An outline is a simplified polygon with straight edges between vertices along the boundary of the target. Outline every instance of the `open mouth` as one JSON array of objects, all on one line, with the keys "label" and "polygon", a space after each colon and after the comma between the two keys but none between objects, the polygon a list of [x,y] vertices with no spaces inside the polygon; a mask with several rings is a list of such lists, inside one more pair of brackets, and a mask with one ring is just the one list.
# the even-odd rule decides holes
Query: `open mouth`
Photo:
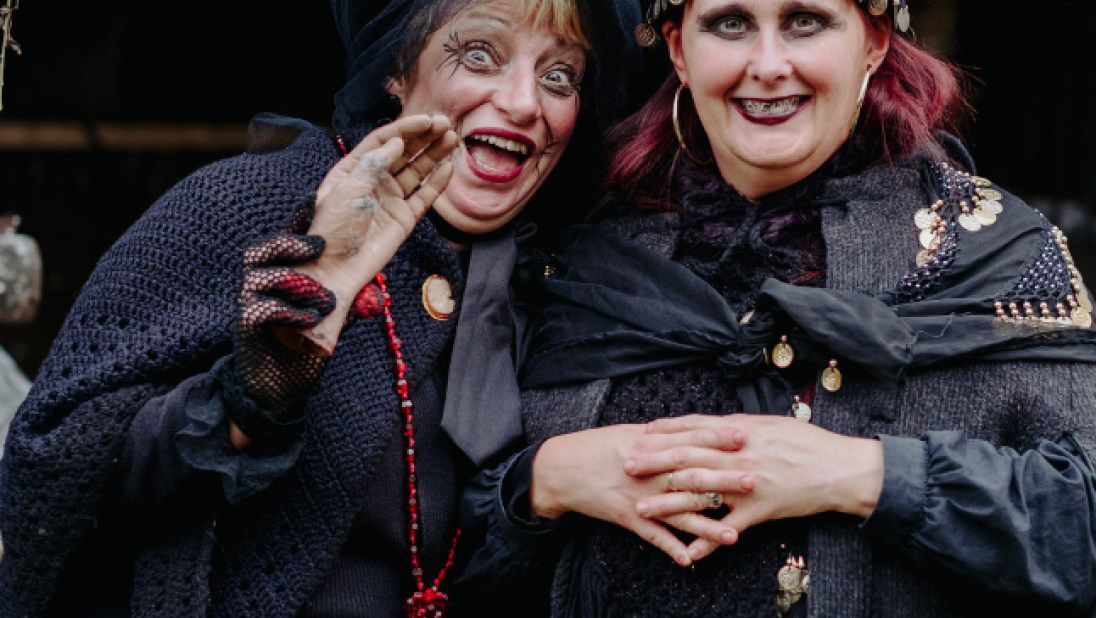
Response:
[{"label": "open mouth", "polygon": [[478,130],[465,137],[464,144],[471,171],[479,177],[492,182],[509,182],[520,174],[531,153],[535,152],[535,144],[528,138],[522,135],[500,130],[490,129],[488,130]]},{"label": "open mouth", "polygon": [[740,112],[750,121],[761,124],[778,124],[791,118],[805,105],[810,97],[794,96],[781,99],[764,100],[760,99],[734,99],[735,103]]}]

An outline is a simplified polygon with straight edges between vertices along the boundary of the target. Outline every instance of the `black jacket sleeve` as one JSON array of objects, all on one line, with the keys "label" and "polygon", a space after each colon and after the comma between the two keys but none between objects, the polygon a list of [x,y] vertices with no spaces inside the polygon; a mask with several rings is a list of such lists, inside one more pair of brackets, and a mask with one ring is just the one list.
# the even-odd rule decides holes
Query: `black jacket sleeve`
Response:
[{"label": "black jacket sleeve", "polygon": [[1009,448],[997,449],[985,441],[964,438],[959,432],[930,432],[918,439],[882,436],[885,464],[884,490],[874,512],[863,525],[864,531],[898,550],[921,568],[1019,600],[1037,599],[1044,609],[1057,607],[1069,612],[1088,611],[1096,599],[1096,481],[1086,453],[1068,434],[1058,442],[1043,441],[1037,448],[1021,453]]},{"label": "black jacket sleeve", "polygon": [[462,604],[476,615],[500,615],[513,614],[515,608],[520,608],[520,614],[534,616],[547,615],[549,596],[555,566],[560,554],[566,522],[535,518],[528,515],[528,493],[531,485],[532,464],[540,443],[513,456],[496,468],[484,470],[467,485],[462,497],[460,519],[468,547],[478,548],[468,559],[454,585],[454,593],[460,596]]},{"label": "black jacket sleeve", "polygon": [[[162,509],[173,510],[183,504],[202,503],[212,508],[225,501],[235,504],[268,487],[295,463],[302,445],[300,438],[288,446],[272,450],[256,445],[241,453],[230,442],[224,392],[215,371],[186,379],[167,394],[154,398],[141,408],[127,434],[119,466],[121,476],[120,499],[123,506],[133,513],[144,513]],[[230,355],[217,363],[230,362]]]}]

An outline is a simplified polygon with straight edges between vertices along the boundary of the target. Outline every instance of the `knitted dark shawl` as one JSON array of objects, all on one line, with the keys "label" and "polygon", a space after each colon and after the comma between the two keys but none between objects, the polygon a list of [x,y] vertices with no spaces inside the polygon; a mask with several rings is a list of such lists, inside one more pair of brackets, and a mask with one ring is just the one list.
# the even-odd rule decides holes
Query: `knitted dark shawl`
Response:
[{"label": "knitted dark shawl", "polygon": [[[229,352],[243,250],[279,230],[302,196],[313,191],[339,154],[323,130],[310,129],[289,149],[269,155],[245,155],[214,164],[188,177],[156,203],[101,260],[74,307],[13,424],[0,471],[0,526],[6,551],[0,566],[0,616],[40,616],[55,593],[72,552],[110,528],[100,518],[129,423],[144,404],[187,377],[207,370],[215,359]],[[134,616],[198,616],[252,616],[294,615],[336,556],[351,526],[379,453],[388,443],[398,416],[391,355],[379,320],[357,322],[345,333],[306,410],[305,446],[296,467],[269,490],[236,508],[194,519],[158,522],[157,538],[118,538],[118,547],[138,545],[132,610]],[[456,255],[424,220],[385,270],[394,300],[393,308],[413,384],[427,374],[450,336],[455,320],[437,323],[422,310],[419,285],[431,273],[448,277],[459,295],[464,282]],[[354,145],[364,133],[345,136]]]}]

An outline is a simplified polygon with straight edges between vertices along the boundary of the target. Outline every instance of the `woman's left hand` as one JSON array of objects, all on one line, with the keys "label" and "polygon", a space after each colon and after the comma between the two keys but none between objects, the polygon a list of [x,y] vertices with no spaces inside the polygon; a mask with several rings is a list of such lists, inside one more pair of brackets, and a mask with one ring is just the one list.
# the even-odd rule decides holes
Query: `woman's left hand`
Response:
[{"label": "woman's left hand", "polygon": [[[649,423],[647,433],[681,433],[707,429],[723,432],[742,432],[744,447],[732,452],[696,445],[638,454],[625,461],[626,472],[635,477],[672,474],[673,491],[644,498],[636,504],[639,515],[654,519],[712,508],[706,493],[720,490],[729,478],[740,478],[744,471],[752,477],[753,492],[722,496],[731,511],[722,521],[740,532],[752,526],[771,520],[801,517],[832,511],[867,517],[873,510],[882,490],[884,468],[882,446],[877,440],[850,437],[828,431],[790,417],[739,415],[724,417],[694,415],[675,419],[663,419]],[[689,549],[694,561],[709,554],[718,546],[698,538]]]}]

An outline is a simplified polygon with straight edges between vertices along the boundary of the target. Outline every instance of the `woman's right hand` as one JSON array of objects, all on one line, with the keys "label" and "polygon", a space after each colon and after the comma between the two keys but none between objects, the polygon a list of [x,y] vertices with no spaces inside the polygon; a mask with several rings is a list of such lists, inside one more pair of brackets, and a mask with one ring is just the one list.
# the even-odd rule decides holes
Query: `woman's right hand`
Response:
[{"label": "woman's right hand", "polygon": [[635,506],[640,499],[671,490],[665,475],[636,478],[625,473],[625,462],[639,454],[652,453],[699,442],[718,448],[732,450],[741,445],[725,443],[728,435],[705,431],[703,436],[691,434],[647,434],[644,425],[616,425],[556,436],[543,443],[534,460],[530,494],[531,510],[539,517],[556,518],[571,511],[622,526],[662,550],[682,566],[689,566],[693,561],[685,544],[669,530],[668,526],[721,545],[737,543],[738,533],[732,527],[699,513],[679,513],[657,521],[639,516]]},{"label": "woman's right hand", "polygon": [[[411,233],[418,220],[444,190],[452,174],[452,165],[447,159],[459,141],[446,117],[419,115],[399,119],[372,132],[327,174],[317,191],[316,210],[308,234],[324,237],[327,247],[318,259],[295,268],[332,292],[336,301],[335,309],[318,325],[305,332],[307,351],[322,356],[330,355],[356,296],[388,262]],[[303,340],[294,336],[286,340],[289,345]]]}]

